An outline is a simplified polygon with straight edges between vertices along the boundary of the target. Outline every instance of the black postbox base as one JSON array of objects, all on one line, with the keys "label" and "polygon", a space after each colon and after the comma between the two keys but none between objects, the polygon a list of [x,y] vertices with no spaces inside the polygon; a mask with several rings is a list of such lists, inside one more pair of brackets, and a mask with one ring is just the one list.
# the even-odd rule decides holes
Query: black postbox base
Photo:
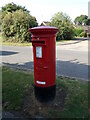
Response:
[{"label": "black postbox base", "polygon": [[48,87],[42,88],[43,87],[39,87],[35,85],[34,86],[34,90],[35,96],[37,99],[38,100],[41,102],[48,102],[54,100],[56,95],[56,85]]}]

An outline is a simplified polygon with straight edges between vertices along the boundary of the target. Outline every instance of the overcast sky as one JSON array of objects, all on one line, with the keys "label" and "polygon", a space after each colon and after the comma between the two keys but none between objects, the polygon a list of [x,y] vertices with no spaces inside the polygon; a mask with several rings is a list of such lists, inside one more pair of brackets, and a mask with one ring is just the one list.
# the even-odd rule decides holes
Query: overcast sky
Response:
[{"label": "overcast sky", "polygon": [[63,11],[61,12],[63,12],[68,14],[72,20],[72,22],[75,18],[76,17],[82,14],[88,15],[88,4],[89,0],[0,0],[0,8],[6,4],[9,3],[13,2],[18,5],[24,6],[30,11],[31,15],[35,16],[39,24],[43,21],[50,21],[50,20],[55,13]]}]

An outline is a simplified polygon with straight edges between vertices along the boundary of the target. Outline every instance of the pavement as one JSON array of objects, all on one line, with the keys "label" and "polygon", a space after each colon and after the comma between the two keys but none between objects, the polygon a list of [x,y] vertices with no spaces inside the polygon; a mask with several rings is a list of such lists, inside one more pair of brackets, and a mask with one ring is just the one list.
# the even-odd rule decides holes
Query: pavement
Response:
[{"label": "pavement", "polygon": [[81,51],[86,51],[87,53],[88,49],[88,43],[89,43],[87,39],[83,39],[85,40],[75,40],[69,41],[59,42],[61,43],[56,45],[62,49],[67,50]]},{"label": "pavement", "polygon": [[[83,80],[88,80],[88,40],[73,40],[75,41],[60,42],[56,47],[56,74],[58,75],[70,77]],[[31,46],[22,47],[12,46],[2,46],[2,62],[3,64],[8,66],[15,67],[26,70],[32,70],[33,72],[33,50]]]}]

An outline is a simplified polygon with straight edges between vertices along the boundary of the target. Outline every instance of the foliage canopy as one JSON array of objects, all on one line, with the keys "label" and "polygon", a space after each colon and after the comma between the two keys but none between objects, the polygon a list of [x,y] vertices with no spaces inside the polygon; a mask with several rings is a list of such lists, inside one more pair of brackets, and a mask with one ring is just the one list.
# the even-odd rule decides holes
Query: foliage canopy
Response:
[{"label": "foliage canopy", "polygon": [[2,6],[2,12],[12,12],[10,13],[17,11],[15,10],[20,10],[20,9],[24,11],[29,12],[26,8],[15,4],[13,2],[11,3],[6,4],[3,8]]},{"label": "foliage canopy", "polygon": [[18,6],[15,4],[9,3],[11,4],[8,4],[4,7],[2,7],[2,14],[1,18],[2,22],[2,33],[5,40],[10,40],[14,42],[18,42],[19,40],[19,42],[30,41],[30,33],[28,31],[29,28],[36,27],[38,25],[37,22],[36,18],[34,16],[30,15],[28,10],[26,9],[25,8],[25,7]]},{"label": "foliage canopy", "polygon": [[74,21],[75,24],[80,25],[85,24],[83,25],[88,25],[89,22],[88,17],[87,15],[79,15],[81,16],[77,16]]},{"label": "foliage canopy", "polygon": [[73,38],[74,34],[74,30],[73,23],[71,21],[70,17],[68,15],[61,12],[56,13],[53,17],[52,17],[50,25],[53,26],[54,26],[60,29],[60,30],[57,36],[57,40],[68,40]]}]

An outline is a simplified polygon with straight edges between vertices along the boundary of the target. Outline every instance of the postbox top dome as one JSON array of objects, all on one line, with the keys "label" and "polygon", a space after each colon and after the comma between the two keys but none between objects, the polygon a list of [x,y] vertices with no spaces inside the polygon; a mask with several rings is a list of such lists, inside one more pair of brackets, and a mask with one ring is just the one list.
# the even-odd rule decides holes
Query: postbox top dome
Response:
[{"label": "postbox top dome", "polygon": [[42,35],[47,34],[55,34],[60,31],[59,30],[59,29],[55,27],[47,26],[38,26],[40,27],[36,27],[29,29],[30,33],[34,35],[38,35],[39,33],[39,35],[44,34]]}]

